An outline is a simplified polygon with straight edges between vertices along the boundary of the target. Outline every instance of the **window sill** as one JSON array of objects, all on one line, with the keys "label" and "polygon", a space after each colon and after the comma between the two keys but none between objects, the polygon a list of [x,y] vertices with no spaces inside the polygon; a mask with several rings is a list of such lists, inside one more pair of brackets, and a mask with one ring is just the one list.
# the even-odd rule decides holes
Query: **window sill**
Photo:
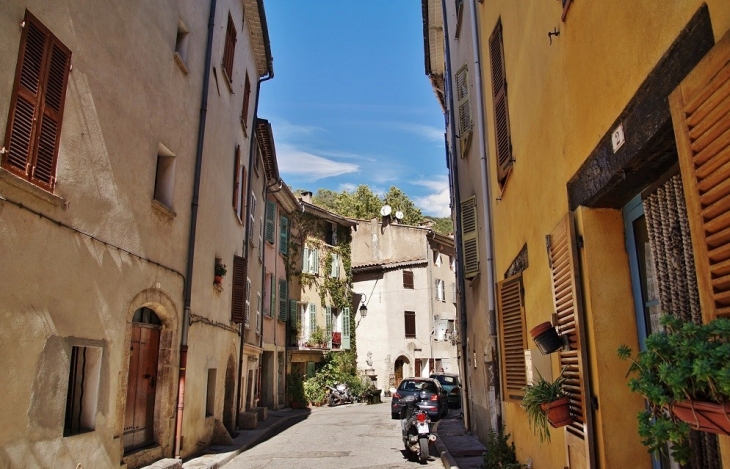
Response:
[{"label": "window sill", "polygon": [[241,120],[241,126],[245,137],[248,138],[247,122],[241,116],[240,122]]},{"label": "window sill", "polygon": [[177,214],[174,210],[156,199],[152,199],[152,207],[156,209],[165,215],[171,218],[175,218]]},{"label": "window sill", "polygon": [[67,201],[63,198],[47,191],[26,180],[19,177],[4,168],[0,168],[0,180],[5,182],[36,197],[53,205],[60,206],[67,204]]},{"label": "window sill", "polygon": [[175,61],[180,68],[184,73],[187,76],[189,72],[187,67],[184,61],[181,56],[178,52],[174,52],[174,57]]},{"label": "window sill", "polygon": [[223,65],[221,65],[221,71],[224,78],[224,81],[227,86],[230,93],[234,94],[232,87],[232,81],[228,75]]}]

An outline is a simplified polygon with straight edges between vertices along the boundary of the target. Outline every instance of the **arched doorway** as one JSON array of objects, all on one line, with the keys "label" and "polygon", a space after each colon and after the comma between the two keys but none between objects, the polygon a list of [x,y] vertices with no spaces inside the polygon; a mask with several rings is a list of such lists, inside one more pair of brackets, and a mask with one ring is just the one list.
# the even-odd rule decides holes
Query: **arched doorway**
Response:
[{"label": "arched doorway", "polygon": [[394,387],[398,386],[404,377],[404,364],[409,364],[410,362],[408,358],[404,356],[400,356],[395,362],[394,367],[394,372],[395,380]]},{"label": "arched doorway", "polygon": [[143,307],[136,310],[132,319],[132,334],[130,346],[130,354],[126,406],[125,413],[123,441],[125,452],[154,443],[154,412],[157,384],[160,335],[162,328],[162,323],[154,311],[147,307]]},{"label": "arched doorway", "polygon": [[235,361],[233,356],[231,355],[228,360],[225,379],[224,407],[223,412],[223,424],[231,435],[233,435],[235,428],[235,385],[236,381],[235,370]]}]

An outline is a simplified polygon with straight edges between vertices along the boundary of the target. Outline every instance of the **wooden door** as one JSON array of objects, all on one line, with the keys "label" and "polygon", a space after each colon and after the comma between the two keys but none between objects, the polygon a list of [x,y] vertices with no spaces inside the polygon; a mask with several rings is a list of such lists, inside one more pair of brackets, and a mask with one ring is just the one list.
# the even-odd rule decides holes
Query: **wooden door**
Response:
[{"label": "wooden door", "polygon": [[395,363],[394,371],[395,377],[395,388],[399,385],[403,378],[403,361],[402,359],[398,359]]},{"label": "wooden door", "polygon": [[132,327],[132,336],[130,348],[130,358],[123,440],[125,451],[145,446],[154,442],[154,434],[153,430],[159,344],[161,326],[134,323]]},{"label": "wooden door", "polygon": [[414,376],[417,377],[421,377],[422,362],[421,359],[417,359],[419,358],[415,359],[415,363],[414,368],[415,366],[414,372]]},{"label": "wooden door", "polygon": [[567,462],[569,469],[595,468],[593,450],[592,410],[590,406],[590,394],[585,328],[583,315],[575,231],[572,217],[569,212],[547,238],[548,253],[552,280],[552,285],[555,313],[560,334],[568,336],[569,346],[558,352],[559,363],[565,379],[564,390],[570,396],[570,410],[575,422],[565,427]]}]

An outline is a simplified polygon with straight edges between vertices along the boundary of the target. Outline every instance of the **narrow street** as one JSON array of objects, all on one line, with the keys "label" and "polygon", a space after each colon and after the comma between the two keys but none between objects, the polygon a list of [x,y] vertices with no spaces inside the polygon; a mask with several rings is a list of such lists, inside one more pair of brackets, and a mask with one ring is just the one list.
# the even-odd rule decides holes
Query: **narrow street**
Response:
[{"label": "narrow street", "polygon": [[442,463],[432,446],[429,461],[424,465],[406,458],[400,436],[400,420],[391,420],[388,403],[373,405],[356,404],[331,408],[327,407],[314,408],[307,419],[290,427],[272,438],[243,453],[225,465],[225,469],[288,469],[294,467],[299,469],[314,468],[319,469],[366,468],[416,468],[425,467],[442,468]]}]

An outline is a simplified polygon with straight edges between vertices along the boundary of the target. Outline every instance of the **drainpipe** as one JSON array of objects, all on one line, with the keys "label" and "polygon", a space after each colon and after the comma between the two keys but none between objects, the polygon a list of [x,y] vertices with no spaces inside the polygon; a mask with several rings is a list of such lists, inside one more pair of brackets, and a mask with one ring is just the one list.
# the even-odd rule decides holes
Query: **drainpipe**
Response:
[{"label": "drainpipe", "polygon": [[[484,201],[482,205],[482,215],[485,225],[485,244],[487,255],[487,265],[486,272],[487,276],[489,332],[492,345],[496,347],[498,339],[496,329],[495,287],[495,274],[494,270],[491,202],[492,198],[488,160],[489,150],[485,143],[488,136],[488,131],[484,114],[483,102],[482,72],[480,58],[476,0],[471,0],[470,4],[471,8],[472,48],[474,56],[475,88],[477,95],[477,121],[478,129],[482,131],[483,138],[479,138],[479,152],[480,156],[482,197]],[[491,411],[491,418],[492,430],[498,430],[501,426],[501,408],[497,375],[499,366],[491,361],[492,373],[488,373],[489,400],[494,403],[495,408]],[[490,359],[496,354],[491,354]]]},{"label": "drainpipe", "polygon": [[189,322],[191,305],[193,271],[198,205],[203,154],[209,83],[210,79],[211,56],[216,6],[216,0],[211,0],[208,27],[208,32],[199,123],[193,193],[191,208],[190,235],[189,236],[186,280],[184,290],[184,308],[180,352],[179,379],[175,436],[175,457],[181,460],[182,431],[184,403],[186,368],[187,359]]},{"label": "drainpipe", "polygon": [[[445,114],[446,126],[449,131],[451,142],[451,146],[447,145],[446,151],[448,156],[453,189],[454,209],[456,226],[455,233],[455,243],[457,255],[457,277],[460,292],[459,305],[461,358],[460,365],[465,376],[471,373],[468,366],[467,348],[466,344],[468,320],[464,298],[464,293],[466,289],[463,274],[458,271],[462,269],[461,258],[463,254],[461,247],[461,203],[458,172],[458,164],[456,142],[456,131],[454,126],[457,121],[454,110],[453,95],[451,91],[451,61],[447,9],[446,0],[442,0],[442,14],[444,23],[445,71],[445,95],[448,100],[447,113]],[[469,404],[469,395],[471,391],[468,385],[463,385],[462,399],[464,412],[464,421],[466,428],[470,427],[470,420],[471,414]],[[464,384],[468,384],[471,380],[467,380]]]}]

